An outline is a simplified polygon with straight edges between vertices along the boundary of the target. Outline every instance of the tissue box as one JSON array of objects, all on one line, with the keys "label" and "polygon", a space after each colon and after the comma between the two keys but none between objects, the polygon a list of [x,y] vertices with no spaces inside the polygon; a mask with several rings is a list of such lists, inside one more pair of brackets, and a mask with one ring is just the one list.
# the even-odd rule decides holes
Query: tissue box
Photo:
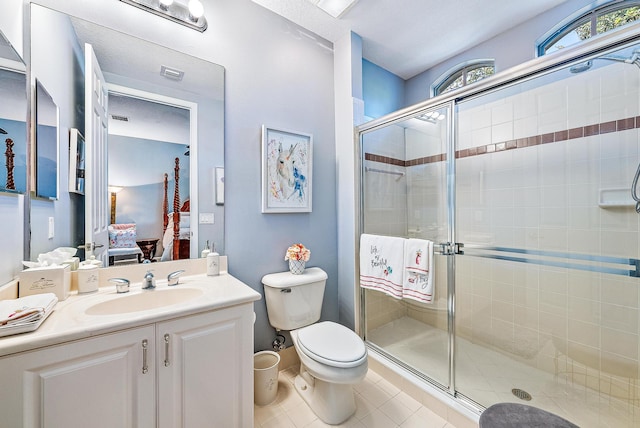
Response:
[{"label": "tissue box", "polygon": [[19,297],[22,297],[35,294],[48,293],[54,293],[60,301],[65,300],[69,295],[71,279],[71,270],[69,265],[65,265],[59,266],[53,266],[30,268],[22,271],[19,275]]}]

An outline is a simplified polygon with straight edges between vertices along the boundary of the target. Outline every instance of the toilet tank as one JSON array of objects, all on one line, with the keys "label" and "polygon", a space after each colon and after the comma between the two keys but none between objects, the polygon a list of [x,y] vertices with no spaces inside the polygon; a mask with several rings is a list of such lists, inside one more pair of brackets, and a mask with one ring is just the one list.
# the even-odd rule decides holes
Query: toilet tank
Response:
[{"label": "toilet tank", "polygon": [[269,321],[272,326],[278,330],[294,330],[314,323],[320,319],[322,305],[327,275],[322,269],[315,267],[305,269],[302,274],[295,275],[288,272],[275,273],[266,275],[262,278]]}]

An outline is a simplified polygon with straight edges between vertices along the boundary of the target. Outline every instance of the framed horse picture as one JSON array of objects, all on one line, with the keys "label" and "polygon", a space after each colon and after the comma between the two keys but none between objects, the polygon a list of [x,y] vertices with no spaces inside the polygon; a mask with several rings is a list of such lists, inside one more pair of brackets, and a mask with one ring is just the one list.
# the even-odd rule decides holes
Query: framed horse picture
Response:
[{"label": "framed horse picture", "polygon": [[312,135],[293,131],[270,128],[262,125],[262,213],[300,213],[312,211]]}]

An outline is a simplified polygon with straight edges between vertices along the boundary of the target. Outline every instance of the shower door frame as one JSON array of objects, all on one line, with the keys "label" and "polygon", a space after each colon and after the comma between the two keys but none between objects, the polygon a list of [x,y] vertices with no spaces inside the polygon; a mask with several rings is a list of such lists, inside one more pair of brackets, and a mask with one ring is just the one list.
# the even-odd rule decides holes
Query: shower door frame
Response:
[{"label": "shower door frame", "polygon": [[606,33],[584,42],[577,46],[529,61],[463,88],[446,93],[355,127],[354,139],[355,159],[355,194],[359,196],[359,201],[356,205],[355,251],[354,258],[355,278],[359,278],[359,239],[364,230],[364,162],[363,135],[416,116],[421,113],[440,108],[447,107],[450,114],[446,164],[447,178],[447,199],[448,243],[436,243],[436,247],[441,246],[443,254],[447,256],[447,304],[449,385],[444,385],[429,377],[427,373],[421,373],[405,364],[379,347],[367,341],[365,293],[362,287],[356,294],[356,319],[357,331],[368,346],[376,350],[396,364],[446,393],[465,406],[476,412],[482,411],[483,406],[456,390],[455,385],[456,370],[455,335],[455,257],[464,244],[456,244],[456,227],[455,179],[456,165],[455,150],[458,140],[456,124],[458,103],[499,90],[509,85],[519,83],[548,74],[563,67],[568,67],[611,52],[630,44],[640,42],[640,22],[612,33]]},{"label": "shower door frame", "polygon": [[[448,366],[447,385],[443,384],[432,378],[423,376],[420,372],[408,366],[390,355],[386,355],[396,363],[427,381],[434,386],[453,396],[455,395],[455,374],[452,369],[454,361],[455,335],[451,333],[455,330],[454,318],[455,308],[455,274],[455,258],[451,257],[458,251],[458,247],[455,243],[455,155],[454,134],[456,127],[455,100],[448,100],[431,106],[420,111],[421,113],[438,110],[447,109],[447,137],[445,154],[447,203],[447,242],[434,244],[440,248],[433,251],[447,257],[447,317],[448,347],[447,356]],[[357,132],[356,140],[357,144],[356,165],[356,188],[360,189],[360,197],[357,209],[357,216],[359,220],[355,246],[357,256],[359,253],[359,238],[363,232],[365,206],[365,200],[362,187],[359,183],[364,183],[364,151],[362,147],[362,136],[366,134],[403,121],[415,117],[415,112],[409,112],[382,123],[377,126],[370,127]],[[358,334],[366,341],[367,321],[363,314],[365,313],[365,297],[363,289],[358,295],[360,314]],[[356,277],[360,277],[359,264],[355,263]],[[367,344],[386,354],[385,351],[373,344]]]}]

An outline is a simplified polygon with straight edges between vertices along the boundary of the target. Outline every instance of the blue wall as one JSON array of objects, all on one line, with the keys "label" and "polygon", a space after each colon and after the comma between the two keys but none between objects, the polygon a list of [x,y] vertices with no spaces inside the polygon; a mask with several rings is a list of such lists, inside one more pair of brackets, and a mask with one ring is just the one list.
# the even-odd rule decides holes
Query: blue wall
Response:
[{"label": "blue wall", "polygon": [[405,81],[396,75],[363,58],[362,65],[363,98],[365,102],[364,111],[366,117],[375,118],[383,116],[404,107],[404,101]]},{"label": "blue wall", "polygon": [[[261,279],[265,274],[288,270],[288,264],[284,261],[285,251],[291,244],[301,242],[312,251],[307,267],[318,266],[327,272],[329,277],[325,291],[322,319],[338,321],[336,166],[333,69],[333,54],[307,37],[301,37],[296,26],[254,3],[228,0],[220,3],[219,18],[208,27],[234,40],[234,49],[224,49],[227,56],[220,61],[226,67],[225,116],[225,252],[229,257],[229,273],[264,295]],[[312,212],[292,214],[261,214],[261,128],[263,124],[272,128],[313,134]],[[269,324],[264,299],[256,301],[255,350],[270,349],[276,332]]]}]

